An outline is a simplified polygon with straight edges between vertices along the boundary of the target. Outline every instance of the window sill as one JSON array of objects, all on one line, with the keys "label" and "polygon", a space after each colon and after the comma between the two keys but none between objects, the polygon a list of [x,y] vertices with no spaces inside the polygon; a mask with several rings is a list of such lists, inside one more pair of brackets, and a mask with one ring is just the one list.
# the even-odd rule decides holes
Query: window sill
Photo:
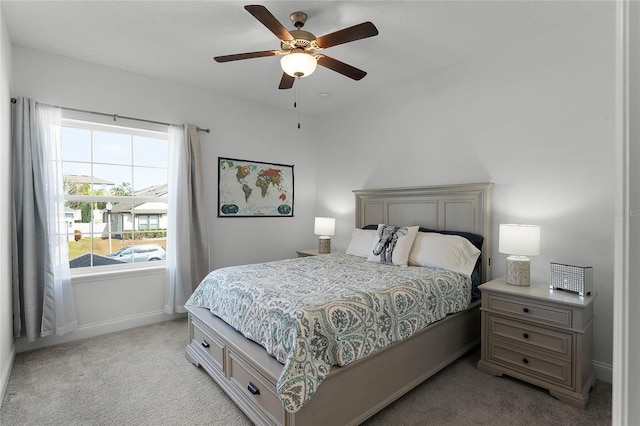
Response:
[{"label": "window sill", "polygon": [[[108,265],[97,267],[71,269],[71,279],[74,284],[84,282],[95,281],[96,278],[112,278],[133,277],[147,275],[154,275],[162,273],[166,270],[166,261],[162,260],[161,261],[147,262],[143,264],[112,265]],[[154,265],[149,265],[150,262]]]}]

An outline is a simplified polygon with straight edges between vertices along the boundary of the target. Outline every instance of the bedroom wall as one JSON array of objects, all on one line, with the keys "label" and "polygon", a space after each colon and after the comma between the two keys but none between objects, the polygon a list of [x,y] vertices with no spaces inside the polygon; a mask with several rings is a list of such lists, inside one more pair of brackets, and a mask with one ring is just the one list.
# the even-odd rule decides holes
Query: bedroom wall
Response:
[{"label": "bedroom wall", "polygon": [[[207,185],[206,203],[209,211],[210,264],[212,269],[231,265],[295,257],[297,249],[311,247],[317,242],[312,230],[315,213],[315,153],[312,122],[298,130],[291,119],[291,111],[263,105],[141,75],[17,46],[13,46],[13,95],[31,97],[44,103],[173,123],[192,123],[212,130],[211,134],[201,133],[202,157]],[[73,286],[80,329],[65,338],[47,338],[34,345],[18,340],[18,351],[166,319],[163,313],[165,277],[162,267],[133,276],[125,274],[74,277]],[[217,156],[290,164],[295,165],[295,218],[217,218]]]},{"label": "bedroom wall", "polygon": [[[529,223],[542,225],[541,255],[532,259],[532,280],[547,283],[550,261],[594,267],[596,293],[594,362],[600,379],[611,380],[614,219],[614,173],[615,17],[612,11],[533,38],[518,45],[494,50],[483,57],[444,69],[390,91],[379,93],[343,109],[324,114],[320,121],[326,123],[322,141],[324,149],[318,152],[318,163],[333,163],[330,174],[318,167],[318,213],[337,216],[337,233],[332,240],[337,248],[345,250],[354,224],[354,198],[351,190],[358,189],[491,181],[495,183],[493,195],[492,252],[493,277],[504,276],[506,255],[498,253],[497,240],[499,223]],[[336,174],[334,170],[350,170],[349,174]]]},{"label": "bedroom wall", "polygon": [[[15,354],[15,347],[13,337],[12,304],[11,256],[10,234],[11,224],[10,208],[2,207],[0,211],[0,406],[1,406],[11,371]],[[11,125],[10,111],[11,83],[12,78],[11,67],[11,58],[12,52],[11,45],[2,13],[0,8],[0,126],[0,206],[11,206],[11,185],[10,181],[11,165],[10,133]]]}]

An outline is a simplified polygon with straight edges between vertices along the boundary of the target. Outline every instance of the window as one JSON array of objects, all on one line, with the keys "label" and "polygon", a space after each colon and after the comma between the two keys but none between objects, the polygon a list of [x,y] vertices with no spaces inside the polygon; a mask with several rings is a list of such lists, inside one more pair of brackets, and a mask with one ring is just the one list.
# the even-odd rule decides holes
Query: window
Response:
[{"label": "window", "polygon": [[168,135],[166,127],[153,130],[109,124],[66,117],[63,121],[62,134],[62,163],[68,231],[70,267],[75,268],[125,264],[164,260],[166,243],[168,178]]},{"label": "window", "polygon": [[138,228],[141,230],[154,230],[159,229],[160,216],[158,214],[154,215],[138,215]]}]

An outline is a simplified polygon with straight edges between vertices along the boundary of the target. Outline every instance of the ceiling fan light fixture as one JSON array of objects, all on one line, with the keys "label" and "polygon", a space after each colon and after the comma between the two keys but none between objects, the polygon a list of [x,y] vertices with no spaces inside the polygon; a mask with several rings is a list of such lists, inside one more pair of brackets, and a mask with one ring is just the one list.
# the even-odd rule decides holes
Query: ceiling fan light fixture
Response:
[{"label": "ceiling fan light fixture", "polygon": [[281,67],[285,73],[293,77],[301,78],[312,74],[315,70],[317,66],[317,61],[315,57],[307,53],[299,52],[294,52],[286,55],[281,58]]}]

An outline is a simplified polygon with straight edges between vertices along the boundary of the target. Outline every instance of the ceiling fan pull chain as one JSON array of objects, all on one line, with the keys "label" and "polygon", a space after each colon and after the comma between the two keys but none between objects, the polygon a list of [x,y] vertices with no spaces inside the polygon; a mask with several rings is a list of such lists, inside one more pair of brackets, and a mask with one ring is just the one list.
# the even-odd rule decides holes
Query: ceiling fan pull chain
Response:
[{"label": "ceiling fan pull chain", "polygon": [[294,103],[294,109],[297,109],[298,115],[298,121],[297,128],[299,129],[301,128],[300,119],[300,108],[298,107],[299,101],[299,93],[297,84],[294,88],[294,98],[295,96]]}]

